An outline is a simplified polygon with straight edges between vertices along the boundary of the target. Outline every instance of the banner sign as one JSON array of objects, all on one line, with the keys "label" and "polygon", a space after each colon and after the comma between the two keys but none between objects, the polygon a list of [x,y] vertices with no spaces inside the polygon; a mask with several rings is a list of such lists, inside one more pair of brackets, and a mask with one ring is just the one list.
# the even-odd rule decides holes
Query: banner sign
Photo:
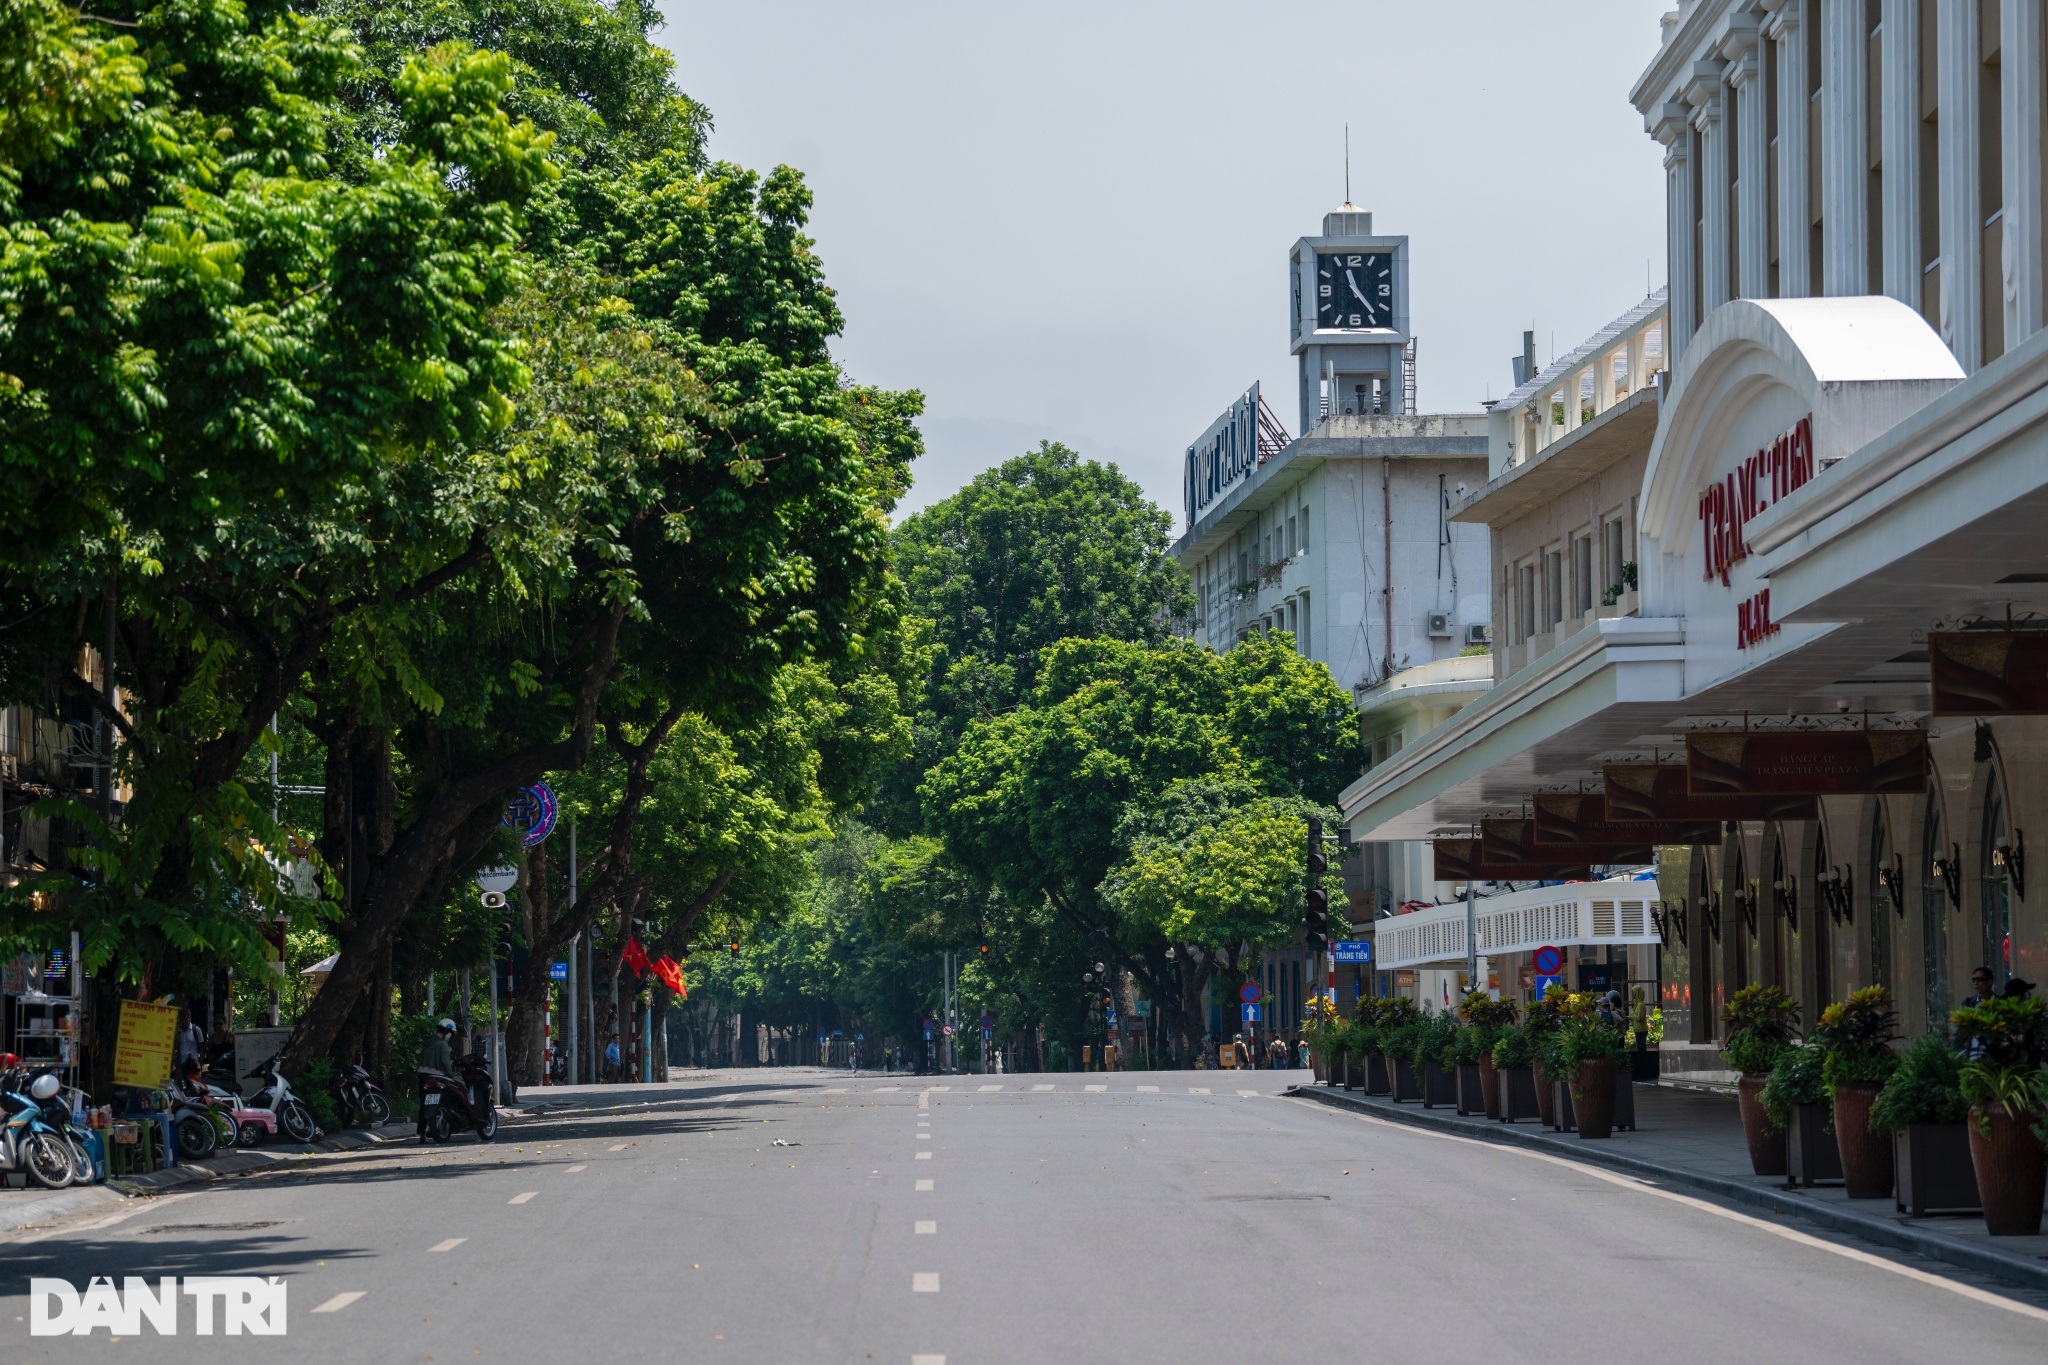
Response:
[{"label": "banner sign", "polygon": [[2048,631],[1981,630],[1927,635],[1931,677],[1932,713],[1938,716],[2025,715],[2048,714]]},{"label": "banner sign", "polygon": [[1690,789],[1696,794],[1779,795],[1922,794],[1928,789],[1929,758],[1926,732],[1917,729],[1885,731],[1747,732],[1691,732],[1687,737],[1687,766]]},{"label": "banner sign", "polygon": [[1479,865],[1479,840],[1465,838],[1432,840],[1434,881],[1459,882],[1471,880],[1544,880],[1557,881],[1590,879],[1590,862],[1574,866],[1552,862],[1521,864],[1489,861],[1483,868]]},{"label": "banner sign", "polygon": [[1535,843],[1539,846],[1564,844],[1685,845],[1698,843],[1719,844],[1720,824],[1715,820],[1688,820],[1615,822],[1608,819],[1606,799],[1602,796],[1541,794],[1534,796]]},{"label": "banner sign", "polygon": [[[1673,821],[1818,820],[1817,800],[1809,796],[1757,795],[1752,796],[1696,795],[1690,790],[1687,767],[1679,764],[1655,765],[1609,765],[1603,770],[1606,819],[1613,824],[1629,824]],[[1704,842],[1719,843],[1718,833]]]},{"label": "banner sign", "polygon": [[1257,469],[1259,386],[1255,383],[1218,418],[1186,451],[1184,490],[1188,523],[1192,525],[1202,510]]},{"label": "banner sign", "polygon": [[1482,820],[1480,864],[1482,877],[1495,865],[1514,865],[1564,863],[1575,865],[1649,862],[1654,858],[1647,840],[1633,844],[1536,843],[1534,819]]},{"label": "banner sign", "polygon": [[175,1007],[125,999],[121,1004],[115,1051],[113,1082],[116,1086],[152,1089],[161,1087],[169,1081],[178,1011]]}]

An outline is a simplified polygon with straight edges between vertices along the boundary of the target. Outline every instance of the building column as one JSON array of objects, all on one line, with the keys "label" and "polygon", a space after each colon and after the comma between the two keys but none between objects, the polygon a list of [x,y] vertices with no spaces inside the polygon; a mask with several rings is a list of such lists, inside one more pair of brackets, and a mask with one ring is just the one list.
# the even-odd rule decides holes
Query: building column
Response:
[{"label": "building column", "polygon": [[2039,0],[2002,0],[2002,118],[2004,253],[2007,275],[2005,334],[2007,351],[2048,323],[2044,315],[2044,241],[2043,92],[2044,29],[2048,24]]},{"label": "building column", "polygon": [[1667,268],[1669,284],[1669,311],[1667,315],[1666,364],[1674,367],[1698,325],[1699,314],[1694,294],[1693,225],[1694,215],[1685,105],[1672,101],[1664,106],[1652,134],[1665,146],[1664,163],[1667,193]]},{"label": "building column", "polygon": [[1736,297],[1761,298],[1769,295],[1769,208],[1771,197],[1766,187],[1768,156],[1767,119],[1764,104],[1764,85],[1753,19],[1746,27],[1732,28],[1721,49],[1729,61],[1727,77],[1736,111],[1735,154],[1739,184],[1735,228],[1738,268],[1734,285]]},{"label": "building column", "polygon": [[1723,112],[1728,92],[1723,77],[1726,65],[1717,59],[1703,59],[1693,63],[1693,72],[1684,94],[1693,111],[1690,122],[1699,135],[1700,230],[1698,272],[1700,322],[1733,296],[1734,281],[1730,276],[1732,222],[1729,188],[1732,159]]},{"label": "building column", "polygon": [[1776,47],[1777,79],[1779,294],[1786,298],[1808,297],[1815,293],[1815,272],[1808,258],[1811,209],[1809,194],[1809,107],[1806,95],[1807,43],[1813,40],[1801,21],[1801,6],[1789,3],[1770,19],[1768,32]]},{"label": "building column", "polygon": [[1864,10],[1860,0],[1835,0],[1821,9],[1822,214],[1825,226],[1820,293],[1830,296],[1866,295],[1869,281],[1867,125],[1868,110]]},{"label": "building column", "polygon": [[1920,192],[1918,78],[1920,51],[1916,0],[1882,0],[1883,51],[1882,56],[1881,136],[1883,168],[1883,258],[1881,265],[1884,293],[1918,311],[1921,298],[1921,274],[1919,216]]},{"label": "building column", "polygon": [[1974,373],[1982,364],[1981,290],[1982,268],[1978,123],[1976,115],[1979,88],[1977,0],[1951,0],[1936,7],[1940,163],[1939,186],[1941,254],[1939,332],[1965,373]]}]

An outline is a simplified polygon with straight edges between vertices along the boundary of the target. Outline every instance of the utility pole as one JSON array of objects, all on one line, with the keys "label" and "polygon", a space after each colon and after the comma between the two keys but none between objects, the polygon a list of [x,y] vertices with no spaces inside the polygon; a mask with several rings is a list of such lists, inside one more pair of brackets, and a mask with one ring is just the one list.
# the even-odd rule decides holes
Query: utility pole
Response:
[{"label": "utility pole", "polygon": [[1329,938],[1328,896],[1321,884],[1329,863],[1324,851],[1324,827],[1320,818],[1311,817],[1308,821],[1306,868],[1307,884],[1305,892],[1306,912],[1305,916],[1306,942],[1313,956],[1313,979],[1317,996],[1321,998],[1328,969],[1325,961]]},{"label": "utility pole", "polygon": [[[570,939],[567,951],[569,967],[564,984],[564,1024],[565,1082],[574,1086],[579,1080],[579,1039],[577,997],[579,955],[581,934]],[[568,903],[570,911],[574,912],[578,896],[577,823],[572,813],[569,829]]]}]

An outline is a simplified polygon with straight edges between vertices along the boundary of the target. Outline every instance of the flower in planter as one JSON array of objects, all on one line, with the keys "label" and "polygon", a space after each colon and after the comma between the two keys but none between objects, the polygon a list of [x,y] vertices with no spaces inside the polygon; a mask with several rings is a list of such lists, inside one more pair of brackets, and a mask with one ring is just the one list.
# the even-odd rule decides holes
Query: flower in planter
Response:
[{"label": "flower in planter", "polygon": [[1898,1064],[1898,1058],[1888,1045],[1897,1035],[1897,1020],[1888,987],[1870,986],[1826,1007],[1811,1034],[1811,1040],[1819,1045],[1823,1058],[1822,1074],[1829,1097],[1843,1084],[1884,1083]]},{"label": "flower in planter", "polygon": [[1779,986],[1757,984],[1738,990],[1722,1012],[1725,1040],[1722,1055],[1731,1068],[1751,1077],[1767,1075],[1787,1048],[1797,1039],[1799,1022],[1797,1003]]}]

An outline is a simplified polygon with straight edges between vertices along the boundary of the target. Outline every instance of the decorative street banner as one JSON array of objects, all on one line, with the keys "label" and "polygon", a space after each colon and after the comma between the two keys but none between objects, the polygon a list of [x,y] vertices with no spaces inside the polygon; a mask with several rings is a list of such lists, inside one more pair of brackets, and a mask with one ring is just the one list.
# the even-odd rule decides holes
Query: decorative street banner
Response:
[{"label": "decorative street banner", "polygon": [[2048,631],[1981,630],[1964,632],[1930,633],[1927,638],[1931,675],[1932,713],[1938,716],[2048,715]]},{"label": "decorative street banner", "polygon": [[[1681,764],[1657,765],[1609,765],[1603,770],[1607,820],[1615,825],[1672,821],[1818,820],[1817,800],[1808,796],[1754,796],[1692,795],[1685,766]],[[1705,842],[1719,843],[1719,833]]]},{"label": "decorative street banner", "polygon": [[1464,838],[1432,840],[1433,858],[1433,880],[1447,882],[1459,882],[1471,880],[1553,880],[1582,880],[1590,878],[1590,864],[1574,866],[1552,863],[1511,864],[1490,862],[1483,868],[1479,866],[1479,840]]},{"label": "decorative street banner", "polygon": [[1687,735],[1687,770],[1693,794],[1783,795],[1918,794],[1927,791],[1929,766],[1926,732],[1917,730],[1878,731],[1752,732],[1694,732]]},{"label": "decorative street banner", "polygon": [[559,814],[558,799],[545,781],[523,789],[507,806],[501,825],[517,837],[522,847],[533,847],[549,837],[556,825]]},{"label": "decorative street banner", "polygon": [[1717,820],[1689,820],[1613,822],[1607,818],[1607,800],[1601,796],[1541,794],[1534,797],[1535,842],[1539,846],[1564,844],[1683,845],[1720,843],[1721,827]]},{"label": "decorative street banner", "polygon": [[1482,820],[1480,866],[1482,876],[1495,875],[1488,870],[1498,865],[1517,865],[1563,863],[1574,865],[1632,863],[1649,863],[1654,856],[1647,841],[1632,844],[1536,843],[1534,819]]},{"label": "decorative street banner", "polygon": [[169,1081],[178,1011],[175,1007],[131,1000],[121,1002],[115,1051],[113,1085],[155,1090]]}]

